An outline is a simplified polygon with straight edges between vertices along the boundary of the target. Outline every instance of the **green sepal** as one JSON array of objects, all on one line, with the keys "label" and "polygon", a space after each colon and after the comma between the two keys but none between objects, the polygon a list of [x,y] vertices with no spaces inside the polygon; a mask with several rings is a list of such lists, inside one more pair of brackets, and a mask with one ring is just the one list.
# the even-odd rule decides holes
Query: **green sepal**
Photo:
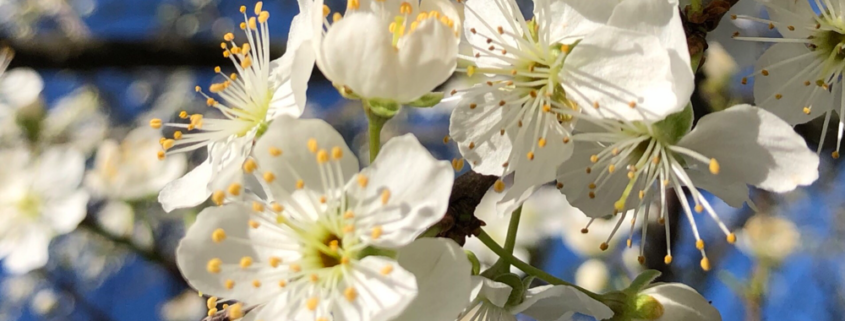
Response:
[{"label": "green sepal", "polygon": [[635,297],[634,302],[634,310],[629,314],[633,319],[652,320],[656,320],[664,315],[664,308],[662,304],[652,296],[640,294]]},{"label": "green sepal", "polygon": [[405,104],[412,107],[423,108],[432,107],[438,104],[444,97],[444,92],[432,92],[424,95],[413,101]]},{"label": "green sepal", "polygon": [[366,101],[368,105],[371,113],[384,119],[391,119],[399,110],[401,108],[400,104],[392,100],[383,99],[379,98],[373,98]]},{"label": "green sepal", "polygon": [[662,120],[653,124],[654,129],[658,139],[667,144],[674,145],[692,129],[692,124],[694,116],[691,104],[688,104],[682,111],[669,115]]},{"label": "green sepal", "polygon": [[369,256],[379,256],[386,257],[394,259],[397,257],[397,251],[389,249],[375,248],[377,247],[369,246],[359,252],[357,259],[362,259]]},{"label": "green sepal", "polygon": [[468,250],[464,250],[465,253],[472,266],[472,275],[478,275],[480,272],[480,263],[476,255],[472,251]]},{"label": "green sepal", "polygon": [[526,289],[520,277],[515,274],[511,273],[506,273],[497,276],[493,279],[494,281],[506,284],[512,288],[512,290],[508,298],[506,306],[510,307],[515,306],[522,303]]},{"label": "green sepal", "polygon": [[633,295],[640,292],[647,287],[656,279],[662,274],[660,271],[654,270],[649,269],[644,271],[635,278],[624,292],[628,293],[629,295]]}]

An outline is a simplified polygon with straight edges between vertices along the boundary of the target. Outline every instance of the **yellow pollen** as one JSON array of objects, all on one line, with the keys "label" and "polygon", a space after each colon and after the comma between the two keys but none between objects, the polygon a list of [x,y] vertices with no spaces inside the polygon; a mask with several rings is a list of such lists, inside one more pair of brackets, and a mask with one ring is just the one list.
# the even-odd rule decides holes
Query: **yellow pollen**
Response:
[{"label": "yellow pollen", "polygon": [[596,109],[598,109],[600,106],[598,102],[599,101],[595,101],[593,104],[593,107]]},{"label": "yellow pollen", "polygon": [[697,213],[701,213],[704,210],[702,205],[700,204],[696,204],[698,205],[695,205],[694,209]]},{"label": "yellow pollen", "polygon": [[236,196],[237,196],[240,194],[241,190],[241,185],[237,183],[233,183],[229,185],[228,190],[229,194]]},{"label": "yellow pollen", "polygon": [[804,114],[809,115],[811,111],[811,108],[809,107],[804,107],[803,109],[803,113],[806,113]]},{"label": "yellow pollen", "polygon": [[274,202],[273,204],[272,202],[270,206],[272,211],[278,213],[282,212],[284,208],[280,205],[279,204]]},{"label": "yellow pollen", "polygon": [[304,181],[301,179],[300,179],[296,181],[296,189],[303,189],[305,185]]},{"label": "yellow pollen", "polygon": [[406,2],[402,2],[400,5],[400,14],[403,14],[408,15],[412,13],[412,7],[410,3]]},{"label": "yellow pollen", "polygon": [[265,11],[264,11],[259,14],[258,15],[258,22],[260,23],[264,23],[268,20],[270,15],[269,12]]},{"label": "yellow pollen", "polygon": [[210,260],[209,260],[207,264],[207,270],[209,273],[216,274],[220,272],[221,271],[220,267],[222,263],[222,260],[218,258],[214,258]]},{"label": "yellow pollen", "polygon": [[595,183],[590,183],[588,186],[589,189],[595,189],[597,187]]},{"label": "yellow pollen", "polygon": [[269,260],[269,265],[274,268],[278,267],[281,263],[282,261],[280,258],[276,257],[270,257]]},{"label": "yellow pollen", "polygon": [[301,266],[297,264],[290,264],[289,267],[292,272],[300,272],[301,270]]},{"label": "yellow pollen", "polygon": [[316,153],[318,149],[318,144],[316,140],[317,139],[311,138],[307,140],[307,146],[308,150],[312,153]]},{"label": "yellow pollen", "polygon": [[155,119],[151,119],[149,123],[150,127],[154,128],[155,129],[160,129],[162,125],[162,120],[157,118],[153,118]]},{"label": "yellow pollen", "polygon": [[476,70],[476,67],[472,65],[471,65],[467,67],[467,75],[470,77],[472,77],[474,74]]},{"label": "yellow pollen", "polygon": [[833,151],[831,154],[831,155],[834,159],[838,159],[840,156],[839,151]]},{"label": "yellow pollen", "polygon": [[221,228],[216,228],[212,233],[212,238],[213,242],[218,243],[219,243],[226,239],[226,235],[225,231]]},{"label": "yellow pollen", "polygon": [[276,178],[274,173],[268,171],[263,174],[263,178],[266,182],[270,183],[274,181],[275,179]]},{"label": "yellow pollen", "polygon": [[261,282],[258,280],[253,280],[252,283],[253,287],[258,288],[261,286]]},{"label": "yellow pollen", "polygon": [[565,44],[562,44],[560,47],[561,52],[568,54],[569,53],[571,49],[569,45]]},{"label": "yellow pollen", "polygon": [[343,218],[345,219],[349,219],[354,218],[354,212],[352,210],[348,210],[343,214]]},{"label": "yellow pollen", "polygon": [[176,142],[172,139],[166,139],[162,141],[162,147],[165,151],[173,147],[175,143]]},{"label": "yellow pollen", "polygon": [[349,0],[348,3],[347,9],[351,9],[356,10],[360,8],[360,4],[359,0]]},{"label": "yellow pollen", "polygon": [[390,198],[391,194],[389,190],[390,189],[385,188],[382,190],[381,197],[381,203],[384,205],[386,205]]},{"label": "yellow pollen", "polygon": [[699,250],[703,250],[705,247],[705,245],[703,240],[697,240],[696,243],[696,248]]},{"label": "yellow pollen", "polygon": [[342,228],[343,233],[349,233],[353,232],[355,228],[354,227],[353,225],[347,225]]},{"label": "yellow pollen", "polygon": [[700,263],[701,267],[704,271],[709,271],[711,268],[711,266],[708,258],[707,257],[703,257]]},{"label": "yellow pollen", "polygon": [[282,288],[286,287],[287,283],[285,280],[280,280],[278,284],[280,288]]},{"label": "yellow pollen", "polygon": [[249,68],[251,65],[252,61],[250,57],[248,56],[246,56],[241,62],[240,64],[242,68]]},{"label": "yellow pollen", "polygon": [[219,66],[215,66],[214,69],[215,73],[221,73],[221,68]]},{"label": "yellow pollen", "polygon": [[712,158],[710,159],[709,168],[710,172],[715,175],[716,174],[718,174],[720,170],[720,166],[716,159]]},{"label": "yellow pollen", "polygon": [[215,204],[219,206],[223,204],[225,198],[225,194],[223,191],[219,190],[214,192],[213,193],[211,197],[211,198],[214,204]]},{"label": "yellow pollen", "polygon": [[638,198],[642,200],[643,199],[644,199],[645,194],[643,190],[640,190],[638,194]]},{"label": "yellow pollen", "polygon": [[224,36],[224,40],[227,41],[232,41],[234,40],[234,36],[233,33],[226,33]]},{"label": "yellow pollen", "polygon": [[615,165],[612,164],[608,166],[608,171],[609,173],[613,173],[615,170]]},{"label": "yellow pollen", "polygon": [[[318,298],[316,298],[312,297],[307,300],[306,305],[307,308],[312,311],[315,311],[319,302]],[[357,1],[356,0],[353,0],[349,2],[350,4],[354,1],[357,3]]]},{"label": "yellow pollen", "polygon": [[257,29],[256,17],[252,17],[248,19],[248,24],[250,28],[250,29],[255,30]]},{"label": "yellow pollen", "polygon": [[322,11],[323,17],[327,17],[329,14],[331,12],[329,7],[328,6],[324,4],[322,8]]},{"label": "yellow pollen", "polygon": [[234,320],[242,318],[244,315],[242,308],[243,304],[241,303],[231,305],[228,309],[228,316],[230,320]]},{"label": "yellow pollen", "polygon": [[230,290],[234,287],[235,283],[233,280],[229,279],[228,279],[224,282],[224,286],[228,289]]},{"label": "yellow pollen", "polygon": [[505,183],[500,179],[498,180],[496,180],[493,186],[495,191],[499,193],[503,192],[505,188]]},{"label": "yellow pollen", "polygon": [[527,154],[528,161],[529,160],[533,160],[535,156],[534,152],[530,152],[530,150]]},{"label": "yellow pollen", "polygon": [[176,141],[177,140],[181,139],[183,134],[182,133],[181,131],[175,131],[173,135],[173,137]]},{"label": "yellow pollen", "polygon": [[336,146],[332,148],[331,153],[332,159],[337,160],[341,159],[343,156],[343,152],[341,148],[337,146]]},{"label": "yellow pollen", "polygon": [[338,13],[340,12],[335,12],[332,16],[332,22],[336,23],[342,19],[342,14]]},{"label": "yellow pollen", "polygon": [[320,164],[324,164],[328,162],[329,161],[329,157],[328,153],[325,149],[321,149],[317,152],[316,156],[317,162]]},{"label": "yellow pollen", "polygon": [[337,240],[332,240],[329,244],[330,249],[334,252],[338,252],[337,251],[339,248],[339,241]]},{"label": "yellow pollen", "polygon": [[[263,204],[260,203],[256,201],[255,200],[252,204],[252,207],[253,211],[258,212],[264,212],[265,208],[264,208]],[[254,227],[257,228],[257,227],[258,226]],[[250,225],[252,225],[251,223]],[[257,225],[257,222],[256,223]]]},{"label": "yellow pollen", "polygon": [[278,156],[282,155],[282,150],[278,148],[274,147],[270,147],[268,150],[270,155],[275,157]]},{"label": "yellow pollen", "polygon": [[541,148],[546,146],[546,139],[544,138],[540,138],[538,142],[538,146],[541,147]]},{"label": "yellow pollen", "polygon": [[344,295],[346,299],[350,302],[354,301],[357,297],[357,293],[355,289],[351,287],[348,288],[344,290]]},{"label": "yellow pollen", "polygon": [[764,69],[762,71],[761,69],[761,74],[764,76],[768,76],[769,74],[768,70]]},{"label": "yellow pollen", "polygon": [[736,235],[733,233],[729,233],[726,238],[727,242],[731,244],[734,244],[736,241]]},{"label": "yellow pollen", "polygon": [[464,159],[460,158],[457,158],[452,160],[452,166],[455,171],[460,171],[463,169],[464,165]]},{"label": "yellow pollen", "polygon": [[[188,118],[188,114],[186,110],[185,112],[184,110],[179,113],[179,117],[182,119],[184,119]],[[196,87],[199,88],[199,86]]]},{"label": "yellow pollen", "polygon": [[217,306],[217,302],[218,298],[214,296],[211,297],[207,299],[207,308],[209,309],[213,309]]},{"label": "yellow pollen", "polygon": [[776,100],[779,100],[783,97],[782,94],[776,94],[775,97]]},{"label": "yellow pollen", "polygon": [[252,173],[257,169],[257,165],[255,161],[251,158],[250,158],[245,161],[243,165],[243,169],[246,173],[250,174]]},{"label": "yellow pollen", "polygon": [[242,257],[239,264],[242,269],[245,269],[251,266],[253,262],[253,260],[252,258],[248,256],[243,256],[245,257]]},{"label": "yellow pollen", "polygon": [[[254,220],[248,220],[248,224],[251,228],[256,229],[260,227],[260,223]],[[254,203],[253,205],[257,204],[258,203]],[[258,204],[259,206],[261,205],[259,204]]]},{"label": "yellow pollen", "polygon": [[502,26],[498,26],[497,28],[497,32],[500,34],[504,34],[504,30]]},{"label": "yellow pollen", "polygon": [[547,113],[551,111],[551,106],[547,104],[545,105],[543,105],[542,110]]},{"label": "yellow pollen", "polygon": [[373,239],[377,239],[382,235],[383,231],[382,227],[380,226],[376,226],[372,229],[371,234],[371,238]]},{"label": "yellow pollen", "polygon": [[309,277],[309,278],[312,283],[316,283],[319,279],[318,275],[314,274],[311,274]]},{"label": "yellow pollen", "polygon": [[669,264],[671,264],[673,257],[670,255],[666,255],[664,258],[664,263],[668,265]]},{"label": "yellow pollen", "polygon": [[239,25],[239,27],[241,30],[245,30],[246,28],[247,27],[245,22],[241,22]]},{"label": "yellow pollen", "polygon": [[636,106],[636,102],[632,101],[631,100],[628,104],[629,107],[631,108],[635,108]]},{"label": "yellow pollen", "polygon": [[350,263],[350,258],[348,256],[344,256],[342,257],[341,258],[341,264],[346,265]]},{"label": "yellow pollen", "polygon": [[385,265],[380,271],[381,274],[385,276],[389,275],[393,270],[393,266],[391,265]]}]

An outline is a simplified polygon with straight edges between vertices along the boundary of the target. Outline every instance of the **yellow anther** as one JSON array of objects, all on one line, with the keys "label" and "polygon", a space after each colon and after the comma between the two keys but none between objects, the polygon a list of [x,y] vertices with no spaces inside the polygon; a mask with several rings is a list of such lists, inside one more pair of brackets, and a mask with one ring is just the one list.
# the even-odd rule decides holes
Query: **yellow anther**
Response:
[{"label": "yellow anther", "polygon": [[165,151],[173,147],[175,143],[175,140],[171,139],[166,139],[161,142],[162,147]]},{"label": "yellow anther", "polygon": [[[188,114],[186,110],[185,112],[184,110],[179,113],[179,117],[182,119],[184,119],[188,118]],[[199,87],[198,85],[197,87]]]},{"label": "yellow anther", "polygon": [[229,320],[236,320],[241,318],[245,315],[242,309],[243,305],[242,303],[237,303],[230,306],[229,306],[228,310],[228,314]]},{"label": "yellow anther", "polygon": [[339,248],[339,241],[337,240],[333,240],[329,242],[329,247],[333,252],[337,252],[337,251]]},{"label": "yellow anther", "polygon": [[212,238],[213,242],[218,243],[219,243],[226,239],[226,235],[225,231],[221,228],[216,228],[212,233]]},{"label": "yellow anther", "polygon": [[383,231],[382,227],[380,226],[376,226],[372,229],[371,234],[371,238],[373,239],[377,239],[382,235]]},{"label": "yellow anther", "polygon": [[214,258],[210,260],[209,260],[207,264],[207,272],[215,274],[220,273],[221,270],[222,260],[218,258]]},{"label": "yellow anther", "polygon": [[312,153],[316,153],[318,149],[318,144],[316,140],[317,139],[311,138],[307,140],[307,146],[308,150]]},{"label": "yellow anther", "polygon": [[157,154],[157,158],[160,160],[164,160],[166,157],[166,153],[163,151],[158,151]]},{"label": "yellow anther", "polygon": [[274,173],[268,171],[263,174],[263,178],[266,182],[270,183],[274,181],[276,177]]},{"label": "yellow anther", "polygon": [[241,5],[239,10],[241,13],[245,13],[246,11],[246,6]]},{"label": "yellow anther", "polygon": [[778,94],[775,95],[775,99],[778,100],[780,100],[783,96],[783,95],[778,93]]},{"label": "yellow anther", "polygon": [[250,67],[252,63],[251,57],[247,56],[245,57],[244,57],[240,64],[241,67],[245,69]]},{"label": "yellow anther", "polygon": [[704,271],[709,271],[711,268],[711,266],[708,258],[707,257],[703,257],[700,263],[701,267]]},{"label": "yellow anther", "polygon": [[[200,92],[201,91],[201,87],[199,86],[195,86],[195,90],[196,92]],[[186,113],[185,111],[182,112]],[[186,117],[181,117],[184,118]]]},{"label": "yellow anther", "polygon": [[285,280],[282,280],[278,282],[279,287],[282,288],[286,287],[287,283]]},{"label": "yellow anther", "polygon": [[616,165],[612,164],[608,166],[608,171],[609,173],[613,173],[615,170],[615,166]]},{"label": "yellow anther", "polygon": [[350,259],[348,256],[343,256],[340,261],[341,263],[341,264],[345,265],[349,264],[351,260]]},{"label": "yellow anther", "polygon": [[247,54],[250,50],[250,48],[249,43],[243,43],[241,51],[245,54]]},{"label": "yellow anther", "polygon": [[389,275],[393,270],[393,266],[391,265],[385,265],[380,271],[381,274],[385,276]]},{"label": "yellow anther", "polygon": [[[444,136],[443,141],[444,144],[448,144],[450,140],[450,137],[448,136]],[[475,108],[473,107],[471,106],[475,104],[470,104],[471,108]]]},{"label": "yellow anther", "polygon": [[666,255],[664,258],[664,263],[668,265],[668,264],[672,264],[671,263],[673,259],[674,258],[670,255]]},{"label": "yellow anther", "polygon": [[300,272],[301,270],[301,266],[298,264],[290,264],[289,267],[292,272]]},{"label": "yellow anther", "polygon": [[475,148],[475,144],[474,142],[470,142],[470,144],[468,146],[469,149],[473,149]]},{"label": "yellow anther", "polygon": [[213,309],[217,306],[217,302],[218,298],[214,296],[211,297],[207,299],[207,308],[209,309]]},{"label": "yellow anther", "polygon": [[181,139],[183,135],[181,131],[175,131],[173,135],[173,137],[176,141],[177,140]]},{"label": "yellow anther", "polygon": [[594,183],[590,183],[588,186],[589,189],[594,189],[598,186]]},{"label": "yellow anther", "polygon": [[354,212],[352,210],[348,210],[343,214],[343,218],[346,219],[350,219],[355,217]]},{"label": "yellow anther", "polygon": [[303,189],[305,185],[304,181],[301,179],[300,179],[296,181],[296,189]]},{"label": "yellow anther", "polygon": [[493,185],[494,191],[498,192],[499,193],[503,192],[505,188],[505,184],[500,178],[498,181],[497,179]]},{"label": "yellow anther", "polygon": [[638,193],[638,197],[640,200],[644,199],[645,193],[643,190],[640,190]]},{"label": "yellow anther", "polygon": [[433,10],[429,12],[429,18],[438,19],[439,19],[441,15],[442,14],[438,11]]},{"label": "yellow anther", "polygon": [[345,225],[342,229],[343,233],[352,233],[355,229],[353,225]]},{"label": "yellow anther", "polygon": [[588,193],[588,197],[591,199],[594,199],[596,196],[595,192],[591,191]]},{"label": "yellow anther", "polygon": [[528,160],[532,160],[536,157],[535,156],[534,152],[529,151],[527,154],[527,155]]},{"label": "yellow anther", "polygon": [[762,71],[761,69],[761,74],[764,76],[768,76],[769,74],[768,70],[764,69]]},{"label": "yellow anther", "polygon": [[322,8],[322,11],[323,17],[327,17],[331,11],[329,7],[328,6],[324,4]]},{"label": "yellow anther", "polygon": [[368,177],[363,174],[359,174],[357,175],[357,179],[358,185],[362,188],[366,188],[368,184]]},{"label": "yellow anther", "polygon": [[359,0],[349,0],[347,4],[347,9],[356,10],[360,8],[360,4]]},{"label": "yellow anther", "polygon": [[264,11],[259,14],[258,15],[258,22],[260,23],[264,23],[268,20],[270,15],[269,12],[265,11]]},{"label": "yellow anther", "polygon": [[452,160],[452,166],[455,171],[461,171],[463,168],[465,163],[464,159],[460,158],[457,158]]},{"label": "yellow anther", "polygon": [[716,159],[712,158],[711,157],[709,165],[709,169],[712,174],[718,174],[720,170],[720,166]]},{"label": "yellow anther", "polygon": [[273,212],[278,213],[282,212],[284,209],[284,207],[279,204],[274,202],[270,204],[270,207]]},{"label": "yellow anther", "polygon": [[243,165],[243,169],[246,173],[250,174],[252,173],[257,169],[257,165],[255,161],[251,158],[250,158],[245,161]]},{"label": "yellow anther", "polygon": [[705,247],[704,241],[699,239],[699,240],[696,241],[696,248],[699,250],[703,250]]},{"label": "yellow anther", "polygon": [[343,152],[341,148],[337,146],[336,146],[332,148],[331,153],[332,159],[337,160],[341,159],[343,156]]},{"label": "yellow anther", "polygon": [[160,129],[162,125],[162,120],[157,118],[153,118],[155,119],[151,119],[149,123],[150,127],[154,128],[155,129]]},{"label": "yellow anther", "polygon": [[252,207],[253,211],[258,212],[264,212],[265,208],[264,205],[259,202],[255,201],[252,203]]},{"label": "yellow anther", "polygon": [[261,13],[262,11],[263,3],[260,1],[259,1],[255,4],[254,13],[257,15]]},{"label": "yellow anther", "polygon": [[234,37],[233,33],[226,33],[224,36],[224,40],[229,41],[233,41],[234,39]]},{"label": "yellow anther", "polygon": [[476,67],[472,65],[471,65],[467,67],[467,75],[470,77],[472,77],[474,74],[476,70]]},{"label": "yellow anther", "polygon": [[546,139],[544,138],[540,138],[538,141],[538,146],[541,148],[546,146]]},{"label": "yellow anther", "polygon": [[217,206],[223,205],[224,200],[225,198],[225,194],[222,190],[218,190],[218,191],[213,192],[211,198],[214,204],[219,205]]},{"label": "yellow anther", "polygon": [[319,280],[319,276],[316,274],[311,274],[309,277],[311,282],[314,283],[315,283]]},{"label": "yellow anther", "polygon": [[350,302],[354,301],[357,297],[357,293],[355,289],[351,287],[344,289],[344,295],[346,299]]},{"label": "yellow anther", "polygon": [[278,156],[282,155],[282,150],[278,148],[274,147],[270,147],[269,150],[268,149],[270,155],[275,157]]},{"label": "yellow anther", "polygon": [[[315,311],[319,302],[319,299],[315,297],[314,297],[307,299],[306,306],[307,308],[312,311]],[[350,3],[352,2],[351,0]]]},{"label": "yellow anther", "polygon": [[277,257],[270,257],[269,260],[269,265],[274,268],[278,267],[282,262],[282,259],[281,259]]},{"label": "yellow anther", "polygon": [[229,194],[234,195],[232,196],[237,196],[240,194],[242,186],[240,184],[236,183],[233,183],[229,185],[227,191],[228,189]]},{"label": "yellow anther", "polygon": [[733,233],[729,233],[726,237],[727,242],[731,244],[734,244],[736,241],[736,235]]},{"label": "yellow anther", "polygon": [[235,286],[235,282],[233,280],[229,279],[227,279],[224,283],[225,288],[229,289],[230,290]]},{"label": "yellow anther", "polygon": [[602,251],[606,251],[609,247],[609,245],[605,242],[604,242],[600,244],[600,250]]},{"label": "yellow anther", "polygon": [[324,164],[328,162],[329,161],[329,157],[328,153],[325,149],[321,149],[317,152],[316,156],[317,162],[320,164]]},{"label": "yellow anther", "polygon": [[320,196],[319,201],[321,204],[325,204],[327,201],[327,197],[323,195],[324,196]]},{"label": "yellow anther", "polygon": [[400,5],[400,14],[410,15],[412,12],[412,7],[410,3],[406,2],[402,2]]},{"label": "yellow anther", "polygon": [[332,22],[335,23],[341,20],[342,18],[342,14],[338,13],[340,12],[335,12],[332,16]]},{"label": "yellow anther", "polygon": [[590,156],[590,160],[593,164],[594,163],[598,162],[599,158],[598,159],[598,155],[594,155],[596,154]]},{"label": "yellow anther", "polygon": [[219,66],[215,66],[214,69],[215,73],[219,73],[221,72],[221,68]]},{"label": "yellow anther", "polygon": [[831,155],[834,159],[838,159],[840,156],[840,155],[839,151],[833,151],[831,154]]},{"label": "yellow anther", "polygon": [[384,205],[386,205],[390,198],[391,194],[390,190],[386,188],[384,188],[381,193],[381,203]]},{"label": "yellow anther", "polygon": [[702,205],[700,204],[696,204],[698,205],[695,205],[694,209],[697,213],[701,213],[704,209]]},{"label": "yellow anther", "polygon": [[[260,227],[260,223],[257,221],[253,220],[249,219],[251,220],[248,220],[248,224],[251,228],[256,229]],[[259,204],[258,204],[259,206],[261,205]],[[255,202],[254,205],[256,204]]]},{"label": "yellow anther", "polygon": [[253,262],[253,260],[252,258],[248,256],[243,256],[245,257],[242,257],[239,264],[242,269],[245,269],[251,266]]},{"label": "yellow anther", "polygon": [[260,281],[256,279],[257,280],[253,280],[252,283],[253,287],[258,288],[261,286],[261,282]]},{"label": "yellow anther", "polygon": [[811,112],[811,107],[804,107],[803,109],[803,113],[806,113],[804,114],[809,115]]},{"label": "yellow anther", "polygon": [[255,30],[257,29],[257,25],[255,17],[251,17],[250,19],[249,17],[248,24],[250,29]]},{"label": "yellow anther", "polygon": [[569,45],[565,44],[562,44],[560,47],[560,51],[567,54],[569,53],[571,49]]},{"label": "yellow anther", "polygon": [[239,28],[242,30],[245,30],[247,26],[246,27],[246,22],[242,22],[239,24]]},{"label": "yellow anther", "polygon": [[229,58],[230,54],[230,52],[228,51],[224,51],[223,53],[223,57],[225,58]]},{"label": "yellow anther", "polygon": [[504,30],[502,26],[498,26],[497,28],[497,32],[500,34],[504,34]]}]

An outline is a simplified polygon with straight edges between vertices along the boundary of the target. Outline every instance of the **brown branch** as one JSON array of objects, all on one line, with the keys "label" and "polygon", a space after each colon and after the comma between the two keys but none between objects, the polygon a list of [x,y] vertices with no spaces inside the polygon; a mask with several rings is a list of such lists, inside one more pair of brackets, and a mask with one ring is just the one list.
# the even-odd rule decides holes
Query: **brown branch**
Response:
[{"label": "brown branch", "polygon": [[712,0],[705,6],[701,12],[690,12],[691,8],[689,5],[681,11],[681,17],[687,38],[690,56],[693,57],[704,52],[708,46],[706,39],[706,35],[717,28],[722,18],[739,0]]},{"label": "brown branch", "polygon": [[486,224],[474,216],[474,211],[487,191],[494,183],[498,177],[483,175],[470,171],[456,178],[453,186],[446,215],[437,226],[440,231],[437,237],[443,237],[455,240],[458,244],[463,245],[468,235],[477,235],[480,227]]}]

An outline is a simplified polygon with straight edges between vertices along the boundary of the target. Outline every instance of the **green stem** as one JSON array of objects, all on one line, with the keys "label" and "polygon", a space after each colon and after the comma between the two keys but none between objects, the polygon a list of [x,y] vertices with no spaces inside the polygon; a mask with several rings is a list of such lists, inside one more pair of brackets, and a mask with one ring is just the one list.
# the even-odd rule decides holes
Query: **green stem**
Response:
[{"label": "green stem", "polygon": [[368,120],[369,148],[369,155],[370,163],[372,163],[375,159],[380,150],[381,143],[380,140],[380,134],[382,129],[388,118],[382,117],[372,112],[367,102],[362,100],[364,107]]},{"label": "green stem", "polygon": [[512,255],[515,247],[516,239],[517,234],[521,216],[522,206],[520,206],[512,213],[510,219],[506,239],[504,245],[504,250],[508,253]]},{"label": "green stem", "polygon": [[598,301],[602,301],[602,296],[598,294],[594,293],[576,285],[560,279],[542,270],[520,260],[509,253],[492,239],[484,230],[481,230],[477,237],[482,243],[499,256],[501,260],[504,260],[528,274],[539,278],[550,284],[557,285],[564,285],[572,287],[580,291],[586,295]]}]

